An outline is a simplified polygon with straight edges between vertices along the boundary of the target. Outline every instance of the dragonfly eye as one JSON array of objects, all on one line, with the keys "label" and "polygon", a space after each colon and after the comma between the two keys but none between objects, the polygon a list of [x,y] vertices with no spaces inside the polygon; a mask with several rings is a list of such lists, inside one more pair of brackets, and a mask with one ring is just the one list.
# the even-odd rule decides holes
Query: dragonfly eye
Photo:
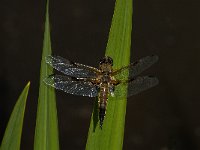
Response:
[{"label": "dragonfly eye", "polygon": [[108,56],[107,59],[108,63],[112,65],[110,66],[113,66],[113,59],[112,58]]},{"label": "dragonfly eye", "polygon": [[109,65],[113,66],[113,59],[111,57],[107,56],[104,57],[104,58],[100,60],[100,65],[105,64],[111,64]]},{"label": "dragonfly eye", "polygon": [[104,59],[100,59],[99,64],[101,65],[105,63],[105,60]]}]

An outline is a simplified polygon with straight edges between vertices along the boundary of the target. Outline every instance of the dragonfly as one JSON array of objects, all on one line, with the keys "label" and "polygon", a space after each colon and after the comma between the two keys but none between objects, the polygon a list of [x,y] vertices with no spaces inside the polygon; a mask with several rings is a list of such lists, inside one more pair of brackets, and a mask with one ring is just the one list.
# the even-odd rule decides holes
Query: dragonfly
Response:
[{"label": "dragonfly", "polygon": [[[78,63],[69,60],[58,56],[52,56],[50,55],[46,57],[46,63],[64,75],[60,75],[56,74],[50,75],[43,80],[48,85],[65,92],[70,94],[82,96],[94,97],[98,97],[98,114],[100,125],[101,130],[102,128],[104,119],[106,114],[106,110],[109,96],[120,98],[126,98],[139,93],[157,85],[159,82],[157,78],[152,76],[137,76],[158,61],[158,55],[147,56],[133,63],[131,63],[127,66],[122,67],[119,69],[113,69],[113,60],[110,56],[106,56],[100,60],[99,64],[99,68],[97,68]],[[120,90],[122,89],[128,89],[126,90]]]}]

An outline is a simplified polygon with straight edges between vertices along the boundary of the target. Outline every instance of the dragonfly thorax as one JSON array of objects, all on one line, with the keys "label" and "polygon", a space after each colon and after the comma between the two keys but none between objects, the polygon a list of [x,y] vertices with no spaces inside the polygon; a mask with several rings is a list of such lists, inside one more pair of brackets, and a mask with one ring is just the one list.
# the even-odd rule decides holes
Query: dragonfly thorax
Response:
[{"label": "dragonfly thorax", "polygon": [[109,83],[111,80],[111,78],[109,74],[103,74],[103,76],[101,78],[101,82],[104,83]]},{"label": "dragonfly thorax", "polygon": [[112,71],[112,66],[109,64],[100,64],[99,68],[102,73],[105,74],[110,74]]}]

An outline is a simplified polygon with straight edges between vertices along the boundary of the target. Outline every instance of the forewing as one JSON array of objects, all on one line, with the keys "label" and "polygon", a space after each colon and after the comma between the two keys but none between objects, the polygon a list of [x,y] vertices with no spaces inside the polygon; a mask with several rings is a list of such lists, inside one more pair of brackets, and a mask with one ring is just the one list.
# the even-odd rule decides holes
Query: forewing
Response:
[{"label": "forewing", "polygon": [[72,62],[59,56],[47,56],[46,59],[46,63],[50,65],[55,69],[69,76],[75,77],[77,78],[94,77],[92,78],[96,77],[96,75],[98,71],[99,70],[93,67],[87,66],[85,65]]},{"label": "forewing", "polygon": [[97,89],[95,85],[88,81],[78,81],[78,79],[75,80],[74,78],[58,75],[52,75],[44,79],[44,81],[46,84],[70,94],[78,95],[83,96],[95,97],[99,94],[98,93]]},{"label": "forewing", "polygon": [[[157,78],[156,77],[144,76],[142,77],[137,77],[137,78],[130,81],[125,82],[118,85],[116,88],[114,92],[114,96],[119,97],[131,97],[129,96],[135,95],[152,87],[156,86],[159,82]],[[123,89],[127,89],[127,93],[126,90]]]},{"label": "forewing", "polygon": [[158,56],[154,55],[150,56],[145,57],[134,63],[132,63],[128,66],[122,68],[113,72],[113,77],[114,75],[116,79],[121,80],[125,80],[133,78],[141,73],[145,70],[149,68],[151,66],[156,62],[158,61]]}]

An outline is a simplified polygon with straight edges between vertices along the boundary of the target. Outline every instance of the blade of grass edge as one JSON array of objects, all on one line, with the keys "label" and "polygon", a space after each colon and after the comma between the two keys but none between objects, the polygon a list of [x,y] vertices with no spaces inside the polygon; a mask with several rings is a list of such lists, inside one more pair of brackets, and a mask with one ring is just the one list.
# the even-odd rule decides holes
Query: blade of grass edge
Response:
[{"label": "blade of grass edge", "polygon": [[48,87],[44,84],[43,79],[47,76],[53,73],[53,72],[52,68],[48,67],[46,63],[45,62],[45,57],[49,55],[51,55],[51,42],[50,35],[49,14],[49,3],[47,0],[46,13],[45,28],[44,35],[43,48],[41,64],[40,77],[40,81],[39,94],[38,103],[37,114],[36,125],[34,141],[34,149],[37,150],[59,150],[59,146],[58,127],[57,112],[56,103],[55,90],[52,88]]},{"label": "blade of grass edge", "polygon": [[20,146],[21,140],[22,131],[24,116],[25,109],[27,98],[28,93],[30,85],[30,82],[28,82],[28,83],[23,90],[17,101],[15,105],[8,123],[6,129],[1,145],[1,150],[20,150]]},{"label": "blade of grass edge", "polygon": [[[94,120],[97,119],[98,115],[96,115],[96,107],[94,107],[93,114],[90,125],[86,147],[86,150],[121,150],[123,146],[124,130],[125,123],[126,105],[126,99],[122,100],[117,100],[117,98],[113,98],[109,97],[108,102],[107,111],[102,131],[97,125],[95,128]],[[132,24],[132,0],[116,0],[114,13],[108,41],[106,51],[106,55],[112,57],[114,62],[114,69],[120,68],[120,67],[128,65],[130,61],[131,36]],[[125,88],[121,90],[126,90]]]}]

